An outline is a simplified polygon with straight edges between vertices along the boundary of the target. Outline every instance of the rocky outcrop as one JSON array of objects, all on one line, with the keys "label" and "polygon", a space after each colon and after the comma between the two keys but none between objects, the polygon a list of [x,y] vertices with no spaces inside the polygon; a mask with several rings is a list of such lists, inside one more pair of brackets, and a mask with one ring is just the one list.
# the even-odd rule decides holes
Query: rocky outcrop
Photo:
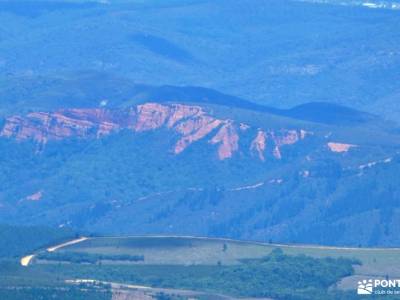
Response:
[{"label": "rocky outcrop", "polygon": [[327,145],[330,150],[330,151],[338,153],[348,152],[351,148],[357,147],[356,145],[350,144],[340,143],[331,142],[327,143]]},{"label": "rocky outcrop", "polygon": [[[164,128],[175,133],[177,138],[171,151],[176,154],[180,154],[188,147],[197,141],[204,139],[210,144],[216,146],[218,158],[222,160],[230,158],[239,152],[250,152],[256,155],[260,160],[265,161],[268,157],[276,159],[282,159],[281,147],[294,144],[305,138],[307,134],[304,130],[287,129],[275,130],[260,129],[254,130],[249,124],[237,123],[233,120],[216,118],[199,106],[193,105],[146,103],[123,110],[99,108],[93,109],[67,109],[54,112],[36,112],[30,113],[25,116],[12,116],[7,119],[4,126],[0,132],[0,137],[13,138],[19,141],[28,140],[33,140],[43,146],[49,141],[69,138],[88,139],[98,138],[115,133],[123,129],[138,132],[144,132]],[[241,136],[249,133],[254,135],[250,144],[246,146],[240,144]]]},{"label": "rocky outcrop", "polygon": [[221,160],[229,158],[238,150],[239,146],[238,147],[239,137],[235,127],[231,121],[226,121],[221,127],[218,131],[216,135],[211,139],[210,143],[219,145],[218,150],[218,155]]},{"label": "rocky outcrop", "polygon": [[7,119],[5,124],[0,134],[0,136],[7,137],[12,137],[18,140],[24,140],[31,139],[40,143],[44,144],[51,140],[61,140],[70,137],[82,138],[99,137],[106,135],[121,128],[130,116],[128,112],[122,119],[120,115],[103,109],[72,109],[68,110],[63,110],[52,113],[46,112],[38,112],[30,113],[24,117],[18,116],[13,116]]},{"label": "rocky outcrop", "polygon": [[258,156],[262,161],[266,161],[265,160],[264,154],[266,147],[267,134],[264,131],[259,129],[257,135],[253,141],[252,141],[250,149],[258,154]]}]

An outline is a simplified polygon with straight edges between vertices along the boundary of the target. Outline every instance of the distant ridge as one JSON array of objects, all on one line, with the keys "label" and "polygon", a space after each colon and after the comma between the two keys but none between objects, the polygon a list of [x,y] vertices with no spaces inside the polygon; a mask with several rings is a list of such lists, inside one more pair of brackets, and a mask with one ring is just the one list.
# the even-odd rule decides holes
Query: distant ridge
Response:
[{"label": "distant ridge", "polygon": [[351,125],[360,124],[379,119],[379,117],[371,114],[354,109],[348,107],[330,103],[322,102],[313,102],[300,105],[282,112],[283,114],[293,118],[305,120],[315,122],[328,124],[347,125]]},{"label": "distant ridge", "polygon": [[[96,108],[103,102],[106,108],[116,108],[127,107],[148,102],[193,104],[210,105],[217,105],[256,111],[312,122],[333,125],[353,126],[359,124],[364,124],[370,121],[382,121],[379,117],[344,106],[322,102],[312,102],[299,105],[290,109],[280,109],[252,102],[244,98],[234,96],[209,88],[194,86],[153,85],[137,83],[132,80],[119,77],[109,73],[85,72],[70,77],[53,79],[44,77],[24,78],[15,78],[11,85],[13,93],[5,94],[0,91],[0,97],[5,99],[0,105],[0,114],[6,115],[25,113],[32,111],[52,111],[71,108]],[[33,85],[42,87],[38,90],[27,94],[26,91]]]},{"label": "distant ridge", "polygon": [[136,94],[134,98],[140,101],[171,102],[176,101],[180,103],[195,103],[220,105],[264,112],[296,119],[326,124],[345,125],[356,125],[379,119],[379,117],[368,113],[344,106],[323,102],[312,102],[299,105],[289,109],[280,109],[258,104],[241,98],[225,94],[215,90],[201,87],[189,86],[180,87],[167,85],[158,87],[141,85],[135,87]]}]

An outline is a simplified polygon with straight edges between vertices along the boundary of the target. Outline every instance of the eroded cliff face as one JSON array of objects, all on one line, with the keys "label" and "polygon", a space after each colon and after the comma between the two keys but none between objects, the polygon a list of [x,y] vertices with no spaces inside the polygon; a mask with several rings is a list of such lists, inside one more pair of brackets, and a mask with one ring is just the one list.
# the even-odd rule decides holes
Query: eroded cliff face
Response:
[{"label": "eroded cliff face", "polygon": [[[171,150],[175,154],[179,154],[197,141],[205,139],[209,144],[216,146],[218,158],[222,160],[229,159],[238,152],[249,153],[263,161],[269,158],[276,159],[282,159],[281,148],[290,145],[294,144],[307,137],[307,133],[303,130],[291,129],[271,130],[258,128],[252,130],[250,125],[227,119],[219,119],[214,117],[199,106],[192,105],[147,103],[123,110],[112,110],[103,108],[91,109],[67,109],[54,112],[36,112],[30,113],[25,116],[12,116],[8,118],[0,132],[0,137],[13,138],[19,141],[28,140],[33,140],[44,146],[49,141],[70,138],[90,139],[102,137],[126,129],[136,132],[144,132],[164,128],[177,134],[178,138]],[[254,134],[249,145],[243,145],[240,138],[246,134]]]}]

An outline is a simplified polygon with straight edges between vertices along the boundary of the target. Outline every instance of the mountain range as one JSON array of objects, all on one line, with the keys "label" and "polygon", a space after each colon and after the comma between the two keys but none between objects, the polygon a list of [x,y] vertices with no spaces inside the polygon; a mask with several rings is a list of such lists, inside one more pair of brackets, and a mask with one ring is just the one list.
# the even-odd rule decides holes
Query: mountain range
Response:
[{"label": "mountain range", "polygon": [[[400,115],[397,103],[400,92],[398,85],[398,70],[400,66],[398,10],[374,9],[361,5],[367,1],[324,1],[320,3],[284,0],[237,1],[231,0],[164,0],[139,1],[116,0],[100,1],[78,0],[50,1],[8,0],[0,2],[0,93],[2,102],[21,101],[27,105],[36,99],[44,103],[50,96],[59,100],[83,98],[82,90],[91,90],[85,101],[100,101],[108,98],[103,92],[108,89],[115,98],[122,97],[127,82],[143,83],[147,85],[201,86],[250,100],[258,104],[282,108],[289,108],[309,102],[325,102],[348,106],[397,121]],[[116,78],[90,80],[90,74],[118,74]],[[398,1],[376,1],[377,5],[397,4]],[[355,4],[347,6],[339,5],[344,3]],[[60,89],[61,84],[68,88]]]},{"label": "mountain range", "polygon": [[111,0],[107,1],[61,0],[56,1],[6,0],[0,3],[0,222],[17,225],[46,225],[84,230],[101,234],[178,234],[212,236],[266,241],[371,246],[398,246],[399,208],[399,139],[398,73],[400,62],[397,1],[367,2],[363,1],[199,0]]},{"label": "mountain range", "polygon": [[126,300],[131,299],[249,299],[322,300],[359,299],[369,292],[374,300],[397,293],[393,278],[400,278],[400,234],[400,108],[399,104],[400,36],[400,0],[10,0],[0,0],[0,299]]},{"label": "mountain range", "polygon": [[[129,100],[117,104],[101,102],[91,106],[74,107],[65,102],[65,108],[58,108],[53,102],[32,111],[4,116],[0,124],[1,173],[0,206],[0,221],[18,224],[35,224],[79,228],[106,234],[168,234],[203,235],[269,241],[350,245],[394,245],[399,242],[395,229],[399,220],[397,179],[399,167],[400,131],[392,124],[375,115],[336,105],[323,103],[309,103],[286,110],[264,106],[207,89],[194,87],[151,87],[138,85]],[[18,102],[14,107],[9,109],[18,111]]]}]

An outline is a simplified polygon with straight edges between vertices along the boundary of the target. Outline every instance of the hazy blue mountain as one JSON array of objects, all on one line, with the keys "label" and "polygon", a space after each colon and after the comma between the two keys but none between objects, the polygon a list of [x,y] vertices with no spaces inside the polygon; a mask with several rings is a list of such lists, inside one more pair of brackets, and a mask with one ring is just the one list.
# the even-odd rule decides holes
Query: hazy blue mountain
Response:
[{"label": "hazy blue mountain", "polygon": [[[13,99],[13,85],[17,82],[34,80],[38,77],[51,81],[70,80],[84,71],[111,72],[140,84],[200,86],[214,89],[261,104],[287,108],[310,102],[329,102],[356,108],[396,120],[400,113],[397,103],[399,94],[398,75],[400,56],[397,45],[400,39],[398,16],[399,11],[387,9],[373,9],[360,5],[341,6],[332,1],[327,4],[282,0],[241,1],[225,0],[217,1],[203,0],[145,1],[13,1],[0,2],[0,92],[3,99]],[[24,87],[25,101],[29,101],[29,95],[43,88],[35,85],[30,87]],[[63,91],[72,98],[82,96],[71,91]],[[361,1],[348,2],[362,5]],[[100,89],[102,84],[92,83]],[[119,86],[125,85],[123,79]]]}]

